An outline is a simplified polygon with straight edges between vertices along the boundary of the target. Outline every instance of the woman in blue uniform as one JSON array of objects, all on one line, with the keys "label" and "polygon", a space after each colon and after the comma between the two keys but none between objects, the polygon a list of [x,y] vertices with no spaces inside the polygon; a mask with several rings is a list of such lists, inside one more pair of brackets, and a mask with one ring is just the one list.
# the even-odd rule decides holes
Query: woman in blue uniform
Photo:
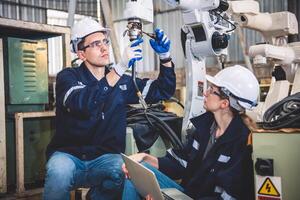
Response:
[{"label": "woman in blue uniform", "polygon": [[[183,150],[169,149],[166,156],[161,158],[157,158],[145,153],[136,154],[131,156],[134,160],[143,163],[155,173],[161,188],[176,188],[182,191],[194,199],[222,199],[231,200],[238,199],[240,200],[253,199],[254,192],[253,185],[253,175],[251,153],[251,146],[248,145],[248,139],[250,132],[242,116],[246,109],[249,109],[255,106],[259,93],[259,85],[255,76],[247,69],[241,66],[236,65],[222,70],[214,77],[206,75],[209,86],[205,93],[204,106],[207,112],[191,120],[196,130],[188,137],[188,141]],[[140,199],[140,198],[130,180],[127,178],[123,194],[123,199]],[[181,179],[180,185],[171,179]],[[127,169],[123,166],[125,173]]]}]

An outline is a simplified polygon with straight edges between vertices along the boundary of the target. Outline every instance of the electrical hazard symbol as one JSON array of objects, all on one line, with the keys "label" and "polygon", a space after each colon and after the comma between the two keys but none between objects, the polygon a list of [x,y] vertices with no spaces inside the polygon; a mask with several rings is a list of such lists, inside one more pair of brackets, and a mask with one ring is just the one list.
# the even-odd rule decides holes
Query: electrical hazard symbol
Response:
[{"label": "electrical hazard symbol", "polygon": [[280,194],[272,182],[270,178],[266,178],[264,182],[258,191],[258,194],[263,195],[273,196],[276,197],[280,197]]}]

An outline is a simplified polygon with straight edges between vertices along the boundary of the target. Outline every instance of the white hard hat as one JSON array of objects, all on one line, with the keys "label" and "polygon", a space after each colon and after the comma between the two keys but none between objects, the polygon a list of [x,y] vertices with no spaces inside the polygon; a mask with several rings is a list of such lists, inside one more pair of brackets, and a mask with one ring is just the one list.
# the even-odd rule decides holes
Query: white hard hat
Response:
[{"label": "white hard hat", "polygon": [[230,106],[234,108],[239,111],[243,109],[250,109],[257,105],[257,101],[259,94],[259,84],[257,79],[252,72],[244,67],[239,65],[234,66],[225,68],[219,72],[213,77],[206,74],[206,79],[210,82],[219,87],[220,87],[221,91],[226,94],[229,98],[230,102]]},{"label": "white hard hat", "polygon": [[73,26],[71,32],[71,50],[73,53],[77,53],[78,48],[78,44],[83,40],[83,38],[93,33],[98,32],[103,32],[108,35],[110,31],[110,29],[109,28],[105,28],[98,23],[98,22],[91,18],[85,17],[87,18],[84,18],[75,24]]}]

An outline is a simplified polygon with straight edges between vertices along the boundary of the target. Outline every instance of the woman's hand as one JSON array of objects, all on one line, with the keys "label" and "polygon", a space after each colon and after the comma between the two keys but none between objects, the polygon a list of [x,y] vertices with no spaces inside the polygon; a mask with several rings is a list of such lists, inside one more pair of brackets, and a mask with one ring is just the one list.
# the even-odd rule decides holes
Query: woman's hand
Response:
[{"label": "woman's hand", "polygon": [[[135,161],[139,163],[142,162],[146,154],[144,153],[137,153],[139,154],[134,154],[129,156],[129,158],[130,158]],[[126,176],[124,177],[129,179],[130,178],[129,173],[126,167],[125,162],[122,166],[122,171],[123,171],[125,175]]]},{"label": "woman's hand", "polygon": [[143,161],[146,155],[145,153],[139,153],[131,155],[128,157],[135,161],[139,163]]},{"label": "woman's hand", "polygon": [[129,175],[128,171],[124,162],[122,165],[122,170],[124,173],[125,174],[125,178],[129,179],[130,178]]},{"label": "woman's hand", "polygon": [[146,162],[154,167],[158,169],[158,159],[155,157],[146,153],[137,153],[139,154],[134,154],[130,156],[129,157],[135,161],[140,163],[141,162]]}]

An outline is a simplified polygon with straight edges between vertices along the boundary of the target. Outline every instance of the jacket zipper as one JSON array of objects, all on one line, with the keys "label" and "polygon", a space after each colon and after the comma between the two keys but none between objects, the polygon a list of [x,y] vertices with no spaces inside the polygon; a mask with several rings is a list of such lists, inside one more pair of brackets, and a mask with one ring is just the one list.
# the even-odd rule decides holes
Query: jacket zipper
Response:
[{"label": "jacket zipper", "polygon": [[105,104],[103,102],[101,105],[101,110],[100,108],[101,112],[101,117],[103,121],[105,117],[104,108]]}]

